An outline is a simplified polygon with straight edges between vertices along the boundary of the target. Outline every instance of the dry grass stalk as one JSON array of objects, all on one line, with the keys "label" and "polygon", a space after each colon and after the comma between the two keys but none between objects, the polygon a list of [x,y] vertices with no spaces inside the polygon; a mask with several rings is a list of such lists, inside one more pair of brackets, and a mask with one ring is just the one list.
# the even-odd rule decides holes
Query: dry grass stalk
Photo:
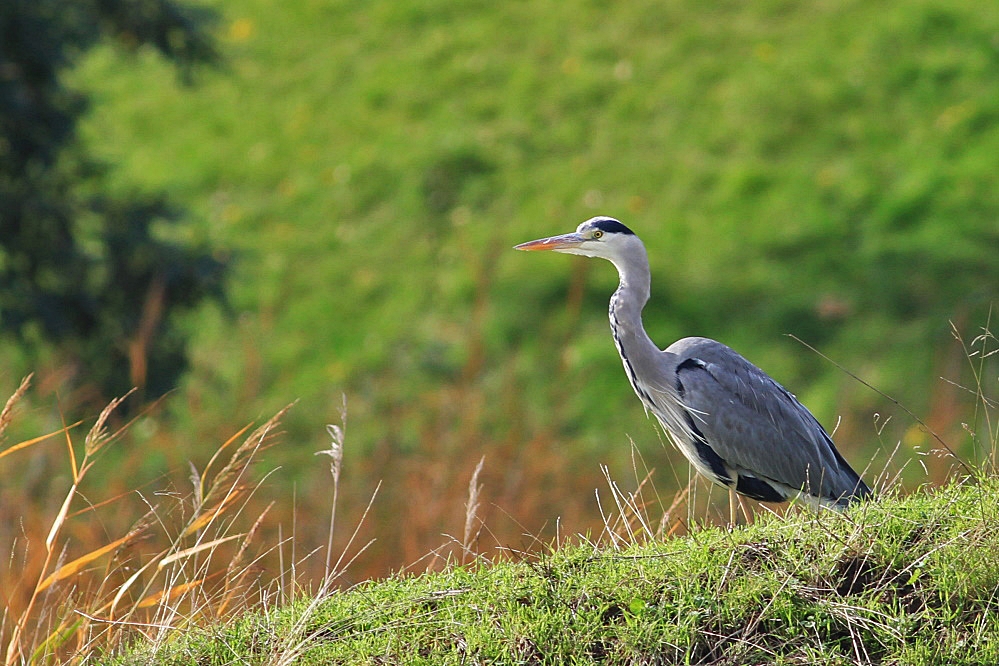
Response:
[{"label": "dry grass stalk", "polygon": [[[24,397],[29,387],[33,375],[29,374],[21,382],[18,388],[7,401],[3,409],[0,413],[0,443],[7,428],[13,419],[16,407]],[[58,435],[65,433],[83,422],[77,422],[59,430],[37,437],[22,441],[0,451],[0,459],[15,452],[22,450]]]},{"label": "dry grass stalk", "polygon": [[[481,528],[481,521],[478,520],[479,496],[483,486],[479,482],[479,477],[485,463],[485,456],[482,456],[476,466],[470,479],[468,489],[468,496],[465,506],[465,518],[462,542],[462,564],[466,563],[469,557],[475,558],[475,554],[472,548],[473,544],[478,538]],[[476,525],[477,521],[479,525],[477,529]]]},{"label": "dry grass stalk", "polygon": [[[993,412],[999,407],[999,401],[988,396],[985,389],[989,367],[987,366],[999,352],[999,341],[991,330],[991,310],[980,333],[972,339],[970,343],[966,341],[955,324],[951,321],[951,333],[961,346],[965,358],[967,359],[973,382],[972,386],[956,385],[973,397],[974,407],[970,422],[962,424],[975,444],[980,464],[988,464],[990,472],[995,473],[999,467],[999,420],[994,420]],[[975,426],[979,423],[983,423],[985,433],[984,438]]]},{"label": "dry grass stalk", "polygon": [[29,600],[25,609],[15,621],[5,654],[5,664],[9,665],[28,657],[22,643],[22,637],[26,626],[41,595],[52,583],[70,576],[100,557],[116,550],[138,535],[130,534],[120,539],[117,548],[104,547],[56,568],[47,575],[57,558],[58,548],[56,542],[65,524],[71,502],[76,497],[80,483],[94,463],[94,457],[111,439],[106,434],[104,427],[110,414],[125,397],[112,401],[102,412],[95,425],[86,436],[83,459],[77,464],[68,428],[64,428],[70,459],[73,482],[52,524],[45,542],[45,558],[39,577],[33,585]]},{"label": "dry grass stalk", "polygon": [[[82,497],[80,488],[100,453],[126,429],[108,432],[109,418],[124,398],[110,402],[84,438],[82,458],[78,458],[69,425],[53,433],[8,447],[0,456],[24,449],[57,434],[64,434],[72,482],[48,529],[39,572],[17,582],[27,600],[15,606],[16,591],[5,591],[3,612],[0,616],[0,639],[6,644],[2,662],[7,665],[55,659],[61,662],[80,662],[95,649],[112,650],[138,631],[150,640],[158,640],[171,628],[202,618],[221,618],[226,613],[254,606],[251,589],[263,589],[268,583],[249,576],[253,563],[245,563],[251,539],[257,534],[269,507],[254,519],[250,530],[233,529],[256,489],[249,469],[259,451],[271,445],[277,424],[288,408],[281,411],[237,445],[247,426],[220,446],[202,474],[195,474],[195,492],[186,499],[171,492],[156,495],[175,504],[165,506],[162,499],[152,500],[137,490],[72,511],[73,504]],[[71,559],[66,557],[72,546],[64,536],[69,522],[94,516],[99,508],[113,502],[121,504],[137,497],[144,508],[139,519],[124,534]],[[5,406],[2,419],[9,423],[13,409],[27,388],[27,379]],[[142,542],[162,543],[166,544],[143,556],[135,551]],[[30,547],[31,535],[25,533],[24,550]],[[117,513],[127,513],[127,507],[118,506]],[[224,452],[232,452],[223,464]]]},{"label": "dry grass stalk", "polygon": [[0,411],[0,441],[2,441],[3,435],[13,418],[14,407],[20,402],[29,387],[33,375],[30,374],[23,378],[19,386],[7,401],[2,411]]},{"label": "dry grass stalk", "polygon": [[340,411],[340,426],[333,424],[327,424],[327,432],[331,438],[330,446],[326,449],[316,452],[315,455],[325,455],[330,457],[330,471],[333,481],[333,496],[331,505],[325,563],[325,579],[329,580],[332,574],[331,564],[333,545],[333,536],[335,531],[336,513],[339,497],[340,478],[342,467],[345,439],[346,417],[346,396],[342,396]]},{"label": "dry grass stalk", "polygon": [[597,501],[604,525],[603,536],[607,538],[611,547],[617,549],[627,545],[645,542],[657,538],[657,531],[653,527],[647,511],[648,505],[643,496],[643,488],[651,479],[651,473],[647,474],[639,483],[635,491],[625,493],[613,479],[607,466],[602,465],[601,470],[607,483],[616,507],[616,515],[612,517],[606,513],[597,494]]}]

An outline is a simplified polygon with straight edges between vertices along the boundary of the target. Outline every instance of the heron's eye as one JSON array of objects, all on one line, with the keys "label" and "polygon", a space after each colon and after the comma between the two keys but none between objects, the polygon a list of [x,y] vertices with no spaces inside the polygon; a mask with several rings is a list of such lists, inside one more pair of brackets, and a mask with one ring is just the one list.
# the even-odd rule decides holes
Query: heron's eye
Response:
[{"label": "heron's eye", "polygon": [[600,230],[595,230],[592,235],[592,238],[596,240],[596,239],[600,239],[604,234],[604,232]]}]

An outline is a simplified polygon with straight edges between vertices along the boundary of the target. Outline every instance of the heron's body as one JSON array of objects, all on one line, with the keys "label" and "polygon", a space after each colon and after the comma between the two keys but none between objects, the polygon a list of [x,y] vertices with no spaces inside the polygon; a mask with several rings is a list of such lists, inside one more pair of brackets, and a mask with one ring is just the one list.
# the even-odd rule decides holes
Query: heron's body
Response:
[{"label": "heron's body", "polygon": [[829,436],[809,411],[769,375],[724,344],[701,337],[683,338],[661,351],[643,329],[641,314],[650,296],[650,275],[647,254],[642,242],[628,228],[612,218],[597,217],[582,223],[575,233],[521,244],[518,249],[535,250],[543,249],[606,258],[615,265],[621,281],[610,301],[610,326],[629,381],[646,408],[653,413],[694,468],[710,480],[751,498],[779,503],[798,496],[812,503],[844,508],[851,501],[869,495],[871,491],[838,452]]}]

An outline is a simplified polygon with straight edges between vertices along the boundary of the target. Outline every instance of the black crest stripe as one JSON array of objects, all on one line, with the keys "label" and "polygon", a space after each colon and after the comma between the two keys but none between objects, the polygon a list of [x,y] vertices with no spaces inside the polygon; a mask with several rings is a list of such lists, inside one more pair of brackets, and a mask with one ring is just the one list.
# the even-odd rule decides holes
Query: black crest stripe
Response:
[{"label": "black crest stripe", "polygon": [[602,218],[593,222],[593,227],[601,230],[607,233],[614,233],[630,235],[634,235],[634,232],[617,220],[610,218]]}]

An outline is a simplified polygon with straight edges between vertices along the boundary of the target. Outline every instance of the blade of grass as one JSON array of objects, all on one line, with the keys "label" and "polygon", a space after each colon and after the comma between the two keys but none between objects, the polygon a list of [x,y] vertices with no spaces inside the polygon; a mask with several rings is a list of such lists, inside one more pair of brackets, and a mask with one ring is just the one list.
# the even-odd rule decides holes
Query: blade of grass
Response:
[{"label": "blade of grass", "polygon": [[158,605],[165,600],[173,600],[185,594],[190,590],[199,587],[204,581],[204,579],[199,579],[171,587],[169,589],[157,592],[139,601],[136,605],[137,608],[149,608]]},{"label": "blade of grass", "polygon": [[181,536],[188,536],[203,529],[218,517],[223,514],[231,506],[244,494],[242,488],[232,488],[231,492],[224,496],[214,508],[203,512],[185,528]]},{"label": "blade of grass", "polygon": [[0,452],[0,459],[10,454],[64,433],[68,433],[69,430],[82,424],[82,420],[53,432],[26,440],[12,446]]},{"label": "blade of grass", "polygon": [[77,574],[85,567],[102,556],[112,552],[136,538],[137,534],[129,533],[124,536],[73,560],[66,564],[61,566],[43,580],[38,586],[38,592],[43,591],[56,582]]},{"label": "blade of grass", "polygon": [[201,552],[212,549],[219,545],[242,537],[244,534],[236,534],[220,538],[185,549],[164,558],[159,561],[157,568],[161,569],[174,562],[184,559]]},{"label": "blade of grass", "polygon": [[[209,470],[212,466],[226,449],[240,438],[252,425],[252,424],[247,424],[235,433],[218,448],[206,465],[204,470],[200,477],[202,483],[205,478],[207,478]],[[201,488],[202,496],[204,493],[204,488]]]}]

